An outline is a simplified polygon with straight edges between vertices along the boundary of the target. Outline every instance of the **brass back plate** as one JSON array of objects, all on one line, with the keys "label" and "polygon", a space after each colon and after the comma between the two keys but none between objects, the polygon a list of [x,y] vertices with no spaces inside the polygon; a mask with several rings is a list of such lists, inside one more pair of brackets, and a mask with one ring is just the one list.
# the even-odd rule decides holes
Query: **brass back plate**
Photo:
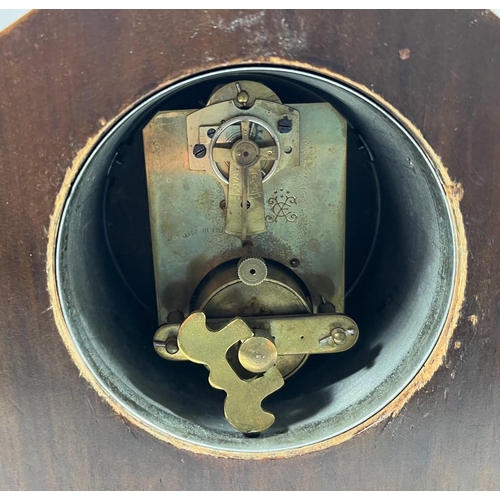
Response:
[{"label": "brass back plate", "polygon": [[[302,279],[312,294],[314,312],[320,302],[320,296],[334,304],[337,312],[343,312],[344,304],[345,167],[346,163],[346,120],[327,103],[289,104],[300,116],[300,163],[279,169],[264,185],[264,194],[267,231],[254,237],[253,242],[265,259],[272,259],[289,267],[292,260],[301,264],[293,269]],[[197,285],[208,272],[223,262],[241,257],[241,241],[224,233],[225,214],[221,204],[226,198],[225,186],[210,172],[190,170],[190,162],[186,122],[188,116],[197,110],[160,112],[144,129],[144,140],[159,322],[165,324],[169,311],[179,310],[188,315],[190,299]]]}]

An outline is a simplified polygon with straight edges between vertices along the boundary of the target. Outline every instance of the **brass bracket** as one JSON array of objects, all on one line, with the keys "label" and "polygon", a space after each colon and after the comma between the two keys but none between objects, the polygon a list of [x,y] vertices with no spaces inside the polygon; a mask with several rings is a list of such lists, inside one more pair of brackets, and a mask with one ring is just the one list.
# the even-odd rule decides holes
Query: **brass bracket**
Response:
[{"label": "brass bracket", "polygon": [[[359,333],[356,323],[346,316],[331,314],[267,317],[235,318],[231,320],[207,320],[204,312],[194,312],[180,325],[164,325],[157,330],[154,339],[154,346],[160,356],[173,360],[186,360],[205,365],[210,372],[209,382],[212,387],[225,391],[227,395],[224,406],[224,413],[229,423],[244,433],[262,432],[274,423],[274,415],[262,409],[262,400],[285,384],[283,376],[275,364],[277,355],[338,353],[351,348],[357,340]],[[228,351],[236,344],[239,349],[238,358],[243,369],[249,372],[247,378],[242,378],[238,369],[228,361]]]},{"label": "brass bracket", "polygon": [[[347,316],[339,314],[303,314],[299,315],[250,317],[240,318],[251,330],[263,331],[272,337],[279,355],[306,354],[329,354],[343,352],[354,346],[359,336],[359,329],[356,323]],[[182,325],[193,316],[201,313],[194,313],[181,324],[166,324],[159,327],[155,334],[153,343],[156,351],[163,358],[175,361],[183,361],[188,359],[177,346],[177,339]],[[233,319],[207,319],[207,325],[212,329],[221,328]]]}]

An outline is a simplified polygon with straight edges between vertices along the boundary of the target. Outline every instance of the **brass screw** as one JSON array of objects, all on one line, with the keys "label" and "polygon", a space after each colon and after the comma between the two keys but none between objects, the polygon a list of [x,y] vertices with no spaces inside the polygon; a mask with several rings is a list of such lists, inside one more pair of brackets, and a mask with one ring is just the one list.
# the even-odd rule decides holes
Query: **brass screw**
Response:
[{"label": "brass screw", "polygon": [[238,93],[236,98],[238,103],[242,105],[246,105],[249,99],[249,96],[247,92],[246,91],[242,91]]},{"label": "brass screw", "polygon": [[345,333],[343,329],[337,328],[333,330],[332,331],[331,333],[334,343],[338,345],[341,345],[345,343],[347,339],[347,338]]},{"label": "brass screw", "polygon": [[334,343],[337,345],[342,345],[346,342],[347,338],[346,333],[343,329],[339,328],[334,328],[330,333],[329,335],[319,340],[319,343],[323,345],[328,344]]}]

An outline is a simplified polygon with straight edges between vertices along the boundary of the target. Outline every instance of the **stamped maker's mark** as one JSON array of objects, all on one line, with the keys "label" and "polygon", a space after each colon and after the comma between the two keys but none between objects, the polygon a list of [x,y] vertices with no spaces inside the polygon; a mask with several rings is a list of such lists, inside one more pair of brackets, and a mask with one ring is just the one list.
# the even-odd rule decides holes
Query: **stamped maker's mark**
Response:
[{"label": "stamped maker's mark", "polygon": [[270,222],[276,222],[280,219],[284,219],[285,222],[295,222],[297,219],[297,215],[293,211],[292,205],[297,205],[296,197],[290,195],[289,191],[285,191],[281,189],[274,191],[273,196],[268,199],[268,203],[271,209],[272,214],[266,216],[266,220]]}]

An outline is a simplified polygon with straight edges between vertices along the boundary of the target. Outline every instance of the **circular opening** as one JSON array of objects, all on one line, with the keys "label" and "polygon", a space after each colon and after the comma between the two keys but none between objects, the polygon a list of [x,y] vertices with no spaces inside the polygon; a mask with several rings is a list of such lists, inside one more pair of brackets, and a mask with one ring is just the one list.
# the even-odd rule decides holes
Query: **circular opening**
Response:
[{"label": "circular opening", "polygon": [[[103,138],[85,162],[71,190],[60,221],[56,253],[56,273],[58,292],[64,318],[76,350],[104,391],[127,412],[162,434],[213,450],[275,453],[314,444],[338,435],[368,419],[395,398],[420,370],[440,335],[449,308],[454,283],[455,249],[453,226],[445,195],[430,159],[402,125],[376,103],[349,86],[311,73],[276,67],[237,67],[195,76],[163,90],[132,110]],[[276,422],[269,430],[251,440],[231,427],[223,417],[223,393],[208,386],[206,369],[198,364],[169,362],[158,357],[151,344],[157,321],[141,129],[160,110],[198,108],[201,95],[207,98],[217,85],[243,78],[262,82],[276,92],[285,103],[328,101],[349,120],[348,149],[346,265],[346,312],[360,324],[360,339],[354,349],[332,356],[311,356],[298,373],[286,381],[285,386],[264,401],[264,406],[276,415]],[[291,268],[301,264],[291,260]]]}]

